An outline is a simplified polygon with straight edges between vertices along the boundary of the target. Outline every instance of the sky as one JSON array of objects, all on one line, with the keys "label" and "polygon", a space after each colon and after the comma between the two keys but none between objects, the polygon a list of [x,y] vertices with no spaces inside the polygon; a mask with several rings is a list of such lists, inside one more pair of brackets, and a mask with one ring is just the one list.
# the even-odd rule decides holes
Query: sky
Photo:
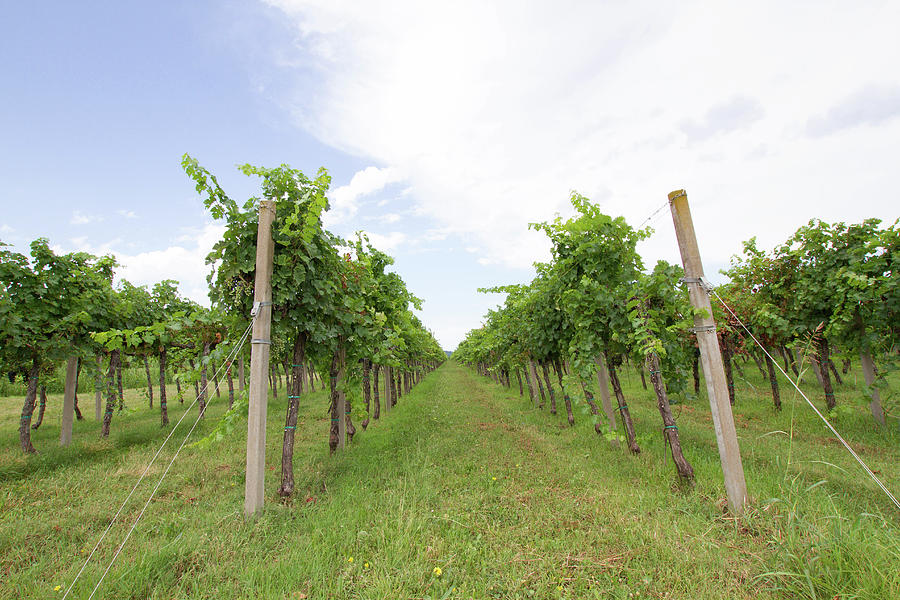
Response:
[{"label": "sky", "polygon": [[900,195],[896,181],[900,156],[900,2],[531,2],[347,2],[340,0],[209,1],[137,3],[87,0],[79,2],[5,2],[0,7],[0,240],[24,252],[32,239],[46,236],[58,251],[82,250],[119,257],[119,275],[138,285],[176,278],[186,296],[208,304],[204,257],[224,230],[206,211],[179,162],[187,152],[216,175],[230,196],[240,201],[258,194],[257,182],[238,173],[236,164],[290,165],[312,175],[323,165],[333,177],[326,227],[344,237],[365,230],[375,245],[395,257],[395,269],[424,303],[420,317],[450,351],[503,297],[478,293],[476,288],[530,281],[535,261],[549,261],[549,244],[527,224],[572,215],[568,196],[573,189],[635,226],[651,226],[656,233],[639,247],[645,263],[680,261],[666,198],[670,190],[687,189],[707,276],[716,281],[744,240],[756,236],[762,248],[770,249],[812,218],[850,223],[874,216],[893,223],[900,215]]}]

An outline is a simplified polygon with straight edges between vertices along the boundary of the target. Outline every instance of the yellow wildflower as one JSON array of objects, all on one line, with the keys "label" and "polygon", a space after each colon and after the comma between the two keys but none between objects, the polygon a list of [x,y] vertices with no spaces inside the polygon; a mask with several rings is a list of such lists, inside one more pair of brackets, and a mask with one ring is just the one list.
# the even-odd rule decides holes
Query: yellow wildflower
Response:
[{"label": "yellow wildflower", "polygon": [[433,569],[433,573],[435,577],[441,577],[442,573],[442,571],[440,567],[436,567]]},{"label": "yellow wildflower", "polygon": [[58,585],[54,587],[54,591],[58,591],[57,592],[61,590],[61,585]]}]

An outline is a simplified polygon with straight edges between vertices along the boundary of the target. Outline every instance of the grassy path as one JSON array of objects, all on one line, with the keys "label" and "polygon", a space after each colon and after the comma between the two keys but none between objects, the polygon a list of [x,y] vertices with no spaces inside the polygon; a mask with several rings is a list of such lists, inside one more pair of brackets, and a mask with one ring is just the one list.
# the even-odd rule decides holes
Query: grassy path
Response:
[{"label": "grassy path", "polygon": [[[185,448],[97,597],[108,598],[785,598],[762,573],[792,566],[783,555],[790,550],[821,552],[823,567],[838,569],[835,589],[856,587],[857,598],[884,597],[900,590],[900,578],[889,569],[900,556],[895,521],[848,529],[832,551],[860,556],[827,556],[817,531],[836,514],[853,514],[864,501],[880,507],[865,484],[847,473],[844,498],[836,498],[828,483],[805,491],[815,473],[773,476],[780,454],[761,445],[745,453],[751,490],[786,496],[739,523],[720,514],[718,458],[701,403],[685,406],[680,413],[687,455],[697,470],[697,487],[680,488],[656,436],[643,437],[641,456],[627,457],[596,436],[580,412],[576,428],[529,406],[528,402],[451,361],[430,375],[386,417],[362,433],[340,456],[328,456],[326,401],[322,391],[303,397],[297,431],[294,502],[285,505],[275,498],[285,400],[271,400],[267,428],[267,510],[254,524],[242,518],[244,431],[209,449]],[[54,420],[36,442],[43,455],[24,459],[15,452],[16,432],[5,415],[0,428],[0,598],[59,598],[75,573],[162,439],[155,412],[139,411],[115,422],[109,442],[76,432],[75,452],[53,448]],[[168,461],[166,452],[136,496],[86,572],[75,598],[86,598]],[[869,453],[876,467],[890,471],[898,453],[878,447]],[[641,431],[655,430],[651,403],[634,415]],[[214,403],[200,433],[211,430],[222,409]],[[766,429],[749,414],[743,428]],[[795,443],[820,446],[823,439],[809,434],[809,441]],[[791,481],[798,486],[797,497],[788,496]]]}]

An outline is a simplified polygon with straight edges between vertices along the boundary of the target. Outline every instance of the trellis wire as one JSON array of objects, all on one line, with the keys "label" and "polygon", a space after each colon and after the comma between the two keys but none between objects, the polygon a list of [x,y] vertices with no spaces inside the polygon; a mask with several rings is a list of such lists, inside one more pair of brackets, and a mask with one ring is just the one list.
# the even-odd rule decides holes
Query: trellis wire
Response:
[{"label": "trellis wire", "polygon": [[667,200],[658,208],[649,215],[638,227],[638,229],[642,228],[646,223],[647,225],[649,221],[651,225],[652,224],[651,220],[658,215],[661,211],[669,206],[669,201]]},{"label": "trellis wire", "polygon": [[[181,417],[169,433],[146,467],[130,492],[104,531],[66,591],[61,600],[66,599],[105,537],[117,520],[138,487],[145,477],[165,446],[198,400],[199,396],[188,406]],[[106,570],[101,577],[89,598],[92,598],[106,574],[121,551],[124,545],[162,481],[187,439],[193,431],[199,421],[199,416],[160,479],[147,502],[126,536]],[[238,343],[214,375],[218,375],[224,369],[231,366],[235,357],[242,347],[252,328],[254,317],[241,337]],[[204,394],[209,385],[209,381],[202,391]]]},{"label": "trellis wire", "polygon": [[718,294],[714,289],[710,290],[724,307],[741,326],[772,362],[775,366],[793,386],[797,391],[848,451],[889,498],[898,509],[900,509],[900,502],[872,471],[822,413],[814,405],[794,381],[750,331],[748,328]]}]

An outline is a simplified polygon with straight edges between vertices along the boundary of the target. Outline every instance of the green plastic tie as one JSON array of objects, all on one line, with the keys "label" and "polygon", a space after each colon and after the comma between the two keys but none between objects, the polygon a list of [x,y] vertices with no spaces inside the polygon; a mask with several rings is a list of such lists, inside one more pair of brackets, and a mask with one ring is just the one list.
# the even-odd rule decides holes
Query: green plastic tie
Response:
[{"label": "green plastic tie", "polygon": [[677,425],[668,425],[663,428],[665,429],[673,429],[677,430],[678,429]]},{"label": "green plastic tie", "polygon": [[340,421],[340,419],[332,419],[330,420],[334,423],[338,422],[337,423],[341,422]]},{"label": "green plastic tie", "polygon": [[653,374],[659,374],[662,372],[660,371],[655,371],[651,370],[648,372],[652,375]]},{"label": "green plastic tie", "polygon": [[626,406],[628,405],[623,405],[616,408],[616,411],[620,411],[628,407]]},{"label": "green plastic tie", "polygon": [[32,416],[30,415],[26,416],[22,416],[21,419],[21,420],[25,421],[30,420]]},{"label": "green plastic tie", "polygon": [[301,367],[304,365],[300,364],[292,364],[292,367]]},{"label": "green plastic tie", "polygon": [[298,399],[302,397],[300,396],[292,396],[290,395],[286,397],[289,399]]},{"label": "green plastic tie", "polygon": [[34,380],[36,380],[34,381],[38,380],[38,377],[32,377],[29,379]]},{"label": "green plastic tie", "polygon": [[295,428],[295,426],[285,426],[285,430],[294,430]]},{"label": "green plastic tie", "polygon": [[834,397],[834,393],[832,393],[826,392],[825,395],[827,397],[829,396]]}]

